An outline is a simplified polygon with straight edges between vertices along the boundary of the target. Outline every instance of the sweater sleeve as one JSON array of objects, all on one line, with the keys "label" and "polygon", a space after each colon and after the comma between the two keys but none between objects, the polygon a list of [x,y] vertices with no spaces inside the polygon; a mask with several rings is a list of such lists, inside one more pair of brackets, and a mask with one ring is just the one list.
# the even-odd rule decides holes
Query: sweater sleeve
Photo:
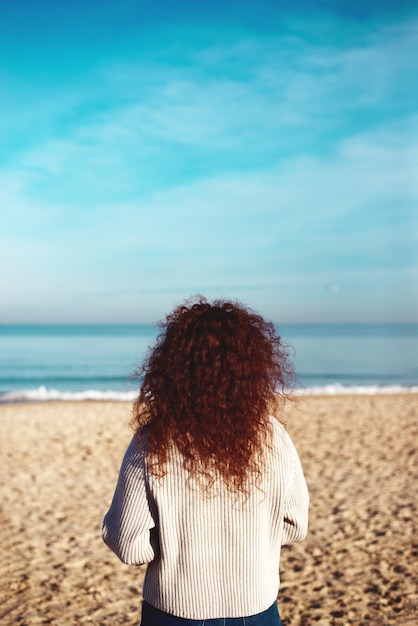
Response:
[{"label": "sweater sleeve", "polygon": [[289,436],[287,435],[288,442],[292,459],[293,471],[287,495],[284,516],[284,528],[282,545],[303,541],[307,535],[308,525],[309,494],[299,457],[295,447]]},{"label": "sweater sleeve", "polygon": [[151,530],[156,526],[146,480],[144,440],[139,442],[134,436],[123,459],[116,488],[111,505],[104,518],[102,530],[103,539],[106,544],[118,557],[124,564],[139,565],[151,562],[155,555],[151,540]]}]

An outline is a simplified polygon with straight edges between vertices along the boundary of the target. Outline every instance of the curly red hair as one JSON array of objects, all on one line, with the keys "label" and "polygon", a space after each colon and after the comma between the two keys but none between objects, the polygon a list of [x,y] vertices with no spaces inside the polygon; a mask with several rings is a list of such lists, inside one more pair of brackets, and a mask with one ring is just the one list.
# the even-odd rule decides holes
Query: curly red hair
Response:
[{"label": "curly red hair", "polygon": [[196,302],[189,301],[177,308],[159,325],[162,331],[139,373],[144,376],[139,395],[134,404],[132,425],[137,434],[146,426],[149,434],[149,464],[154,474],[163,478],[171,446],[176,446],[183,456],[187,467],[193,476],[212,482],[215,475],[220,475],[231,491],[246,491],[247,480],[252,476],[261,477],[263,452],[269,444],[271,427],[268,414],[278,409],[278,403],[285,398],[293,373],[287,350],[272,324],[239,303],[218,300],[210,303],[200,296]]}]

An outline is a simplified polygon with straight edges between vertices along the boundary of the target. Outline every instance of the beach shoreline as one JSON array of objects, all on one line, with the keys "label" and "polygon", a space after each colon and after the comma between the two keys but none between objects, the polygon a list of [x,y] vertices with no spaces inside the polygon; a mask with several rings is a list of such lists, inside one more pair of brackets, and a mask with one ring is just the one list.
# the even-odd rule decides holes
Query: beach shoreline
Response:
[{"label": "beach shoreline", "polygon": [[[418,431],[418,394],[355,395],[305,396],[286,404],[283,418],[299,452],[311,493],[310,528],[306,542],[283,548],[279,608],[285,626],[320,624],[386,625],[415,623],[418,601],[416,578],[418,507],[414,486],[418,473],[416,447]],[[101,541],[101,522],[112,497],[121,460],[133,432],[129,428],[131,402],[90,401],[0,404],[2,499],[2,560],[0,568],[1,624],[74,626],[84,624],[132,626],[139,623],[144,567],[135,568],[122,565]]]}]

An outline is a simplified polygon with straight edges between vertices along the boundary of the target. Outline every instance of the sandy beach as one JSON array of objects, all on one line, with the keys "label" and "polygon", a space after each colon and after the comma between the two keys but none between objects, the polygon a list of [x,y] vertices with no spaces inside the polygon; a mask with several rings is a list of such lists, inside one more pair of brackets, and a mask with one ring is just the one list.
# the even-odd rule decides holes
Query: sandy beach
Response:
[{"label": "sandy beach", "polygon": [[[283,548],[279,608],[285,626],[310,625],[393,625],[416,624],[418,609],[418,509],[417,486],[418,395],[393,395],[309,397],[287,405],[285,413],[289,431],[299,451],[311,493],[310,528],[308,539],[303,543]],[[57,403],[0,405],[1,443],[1,509],[0,624],[75,626],[81,624],[132,626],[139,623],[144,568],[125,567],[101,542],[101,522],[112,496],[122,456],[132,435],[128,426],[131,404],[103,402]]]}]

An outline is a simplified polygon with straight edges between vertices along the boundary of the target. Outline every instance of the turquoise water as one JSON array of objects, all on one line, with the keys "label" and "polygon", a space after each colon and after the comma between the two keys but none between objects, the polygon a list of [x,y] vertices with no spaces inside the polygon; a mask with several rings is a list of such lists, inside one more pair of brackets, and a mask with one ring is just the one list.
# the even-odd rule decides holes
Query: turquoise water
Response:
[{"label": "turquoise water", "polygon": [[[148,348],[153,344],[158,332],[157,327],[150,325],[63,325],[55,326],[33,325],[2,325],[0,329],[0,401],[100,398],[131,399],[135,394],[139,382],[131,376],[142,362]],[[300,387],[308,393],[338,393],[347,391],[373,393],[389,391],[418,391],[418,325],[316,325],[282,325],[278,330],[284,340],[294,347],[294,361]]]}]

